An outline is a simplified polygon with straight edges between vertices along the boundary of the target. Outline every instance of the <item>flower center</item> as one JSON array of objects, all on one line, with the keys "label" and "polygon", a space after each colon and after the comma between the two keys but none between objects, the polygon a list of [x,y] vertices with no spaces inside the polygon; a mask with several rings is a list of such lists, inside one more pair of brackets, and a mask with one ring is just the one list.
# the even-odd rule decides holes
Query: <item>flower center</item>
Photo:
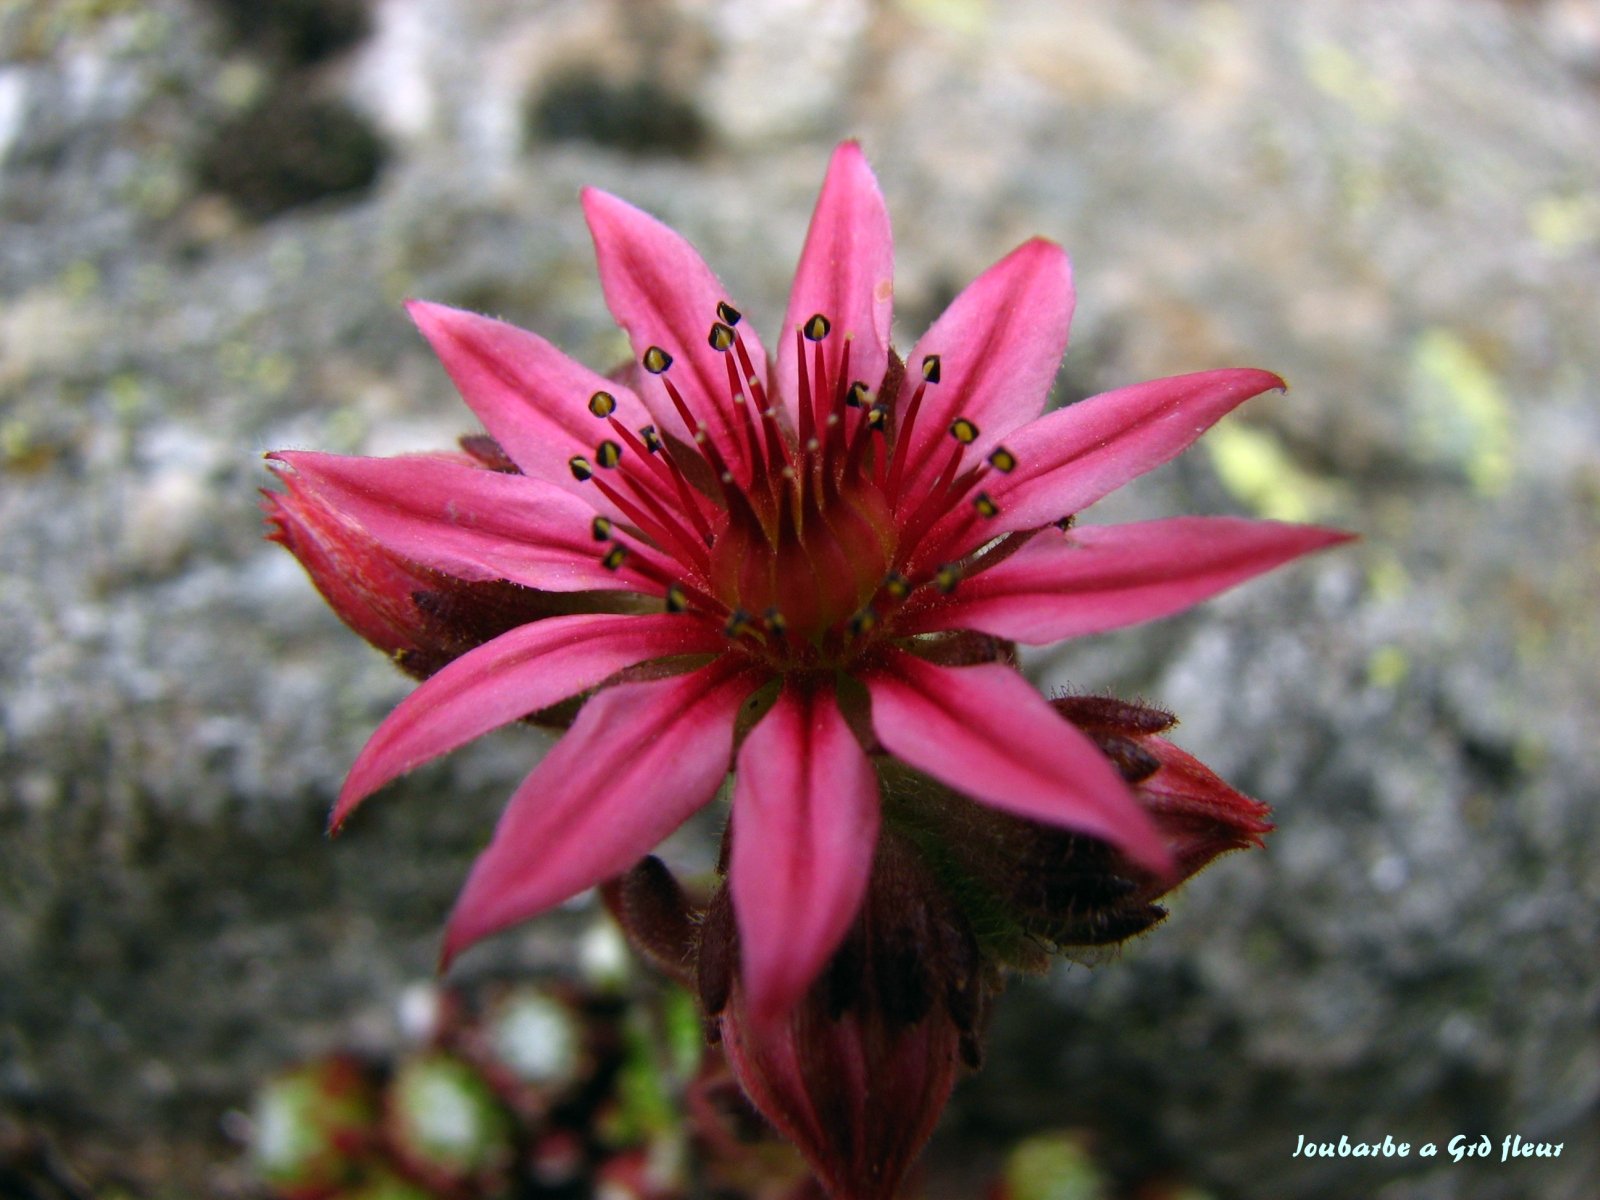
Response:
[{"label": "flower center", "polygon": [[[795,330],[798,382],[793,421],[769,400],[738,327],[742,316],[724,301],[706,339],[726,365],[726,391],[692,409],[670,374],[674,358],[658,346],[647,349],[641,365],[658,380],[692,437],[691,443],[661,435],[653,425],[631,432],[614,415],[616,399],[603,390],[590,398],[589,410],[616,434],[569,464],[576,478],[594,483],[633,529],[620,531],[608,517],[596,517],[592,529],[607,567],[663,589],[668,611],[692,611],[721,622],[728,636],[780,669],[838,666],[861,654],[888,617],[920,588],[931,594],[948,594],[962,575],[962,565],[934,561],[928,553],[954,541],[950,529],[930,548],[927,536],[965,498],[972,500],[960,530],[999,511],[977,482],[991,470],[1010,471],[1015,461],[1004,447],[963,471],[963,456],[979,433],[972,421],[958,417],[950,427],[952,449],[932,477],[916,478],[910,442],[927,389],[940,381],[940,357],[924,356],[919,383],[892,430],[892,406],[850,374],[851,339],[831,337],[832,322],[820,313]],[[899,387],[898,366],[883,383]]]}]

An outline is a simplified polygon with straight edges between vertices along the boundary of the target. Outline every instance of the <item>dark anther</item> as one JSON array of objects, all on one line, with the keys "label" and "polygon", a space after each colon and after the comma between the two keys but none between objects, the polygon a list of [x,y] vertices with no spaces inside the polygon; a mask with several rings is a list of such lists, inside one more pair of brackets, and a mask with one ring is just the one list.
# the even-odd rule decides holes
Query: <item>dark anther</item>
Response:
[{"label": "dark anther", "polygon": [[724,633],[731,638],[736,638],[740,636],[751,628],[750,615],[742,609],[736,609],[730,615],[726,623]]},{"label": "dark anther", "polygon": [[611,469],[617,466],[622,456],[622,448],[620,444],[609,439],[601,442],[596,449],[596,459],[601,467]]},{"label": "dark anther", "polygon": [[612,546],[601,559],[602,564],[607,570],[615,571],[619,569],[628,554],[625,547],[619,543]]},{"label": "dark anther", "polygon": [[777,637],[783,637],[787,631],[787,621],[776,607],[769,607],[762,617],[768,630]]},{"label": "dark anther", "polygon": [[1013,453],[1003,446],[998,446],[988,457],[988,464],[1001,474],[1008,474],[1014,470],[1017,465],[1017,461]]},{"label": "dark anther", "polygon": [[731,326],[717,321],[711,327],[708,337],[708,343],[714,351],[725,352],[734,345],[735,335]]},{"label": "dark anther", "polygon": [[866,421],[868,427],[874,430],[880,430],[885,429],[889,412],[888,407],[880,403],[876,403],[868,410]]},{"label": "dark anther", "polygon": [[639,433],[647,451],[652,454],[660,452],[663,447],[663,442],[654,425],[646,425],[640,429]]},{"label": "dark anther", "polygon": [[736,326],[742,318],[742,314],[726,301],[719,301],[716,310],[719,320],[728,326]]},{"label": "dark anther", "polygon": [[926,382],[936,384],[940,382],[941,370],[941,363],[940,356],[936,354],[924,356],[921,367],[921,375]]},{"label": "dark anther", "polygon": [[935,588],[942,594],[949,594],[954,591],[961,578],[959,570],[954,565],[944,565],[939,568],[934,577]]},{"label": "dark anther", "polygon": [[983,518],[994,518],[1000,511],[999,506],[990,496],[987,492],[979,492],[973,499],[974,507]]},{"label": "dark anther", "polygon": [[1076,519],[1076,514],[1070,514],[1054,522],[1055,527],[1065,532],[1070,530],[1075,525]]},{"label": "dark anther", "polygon": [[585,457],[578,455],[570,458],[568,465],[573,477],[581,482],[590,479],[593,473],[592,466]]},{"label": "dark anther", "polygon": [[848,625],[849,632],[853,636],[860,636],[870,631],[877,624],[877,614],[870,605],[860,610],[849,618]]},{"label": "dark anther", "polygon": [[831,330],[831,322],[822,314],[818,313],[812,316],[803,326],[804,336],[809,340],[815,342],[823,340]]},{"label": "dark anther", "polygon": [[593,518],[591,528],[594,541],[601,542],[609,540],[612,533],[613,523],[609,518],[602,515],[598,515]]},{"label": "dark anther", "polygon": [[647,349],[643,358],[643,365],[649,373],[658,375],[664,373],[671,365],[673,361],[672,356],[658,346],[652,346]]},{"label": "dark anther", "polygon": [[896,601],[902,600],[910,593],[910,581],[903,575],[897,572],[891,572],[884,581],[882,587],[886,594]]},{"label": "dark anther", "polygon": [[979,435],[978,427],[965,417],[958,417],[952,423],[949,430],[950,434],[959,442],[965,445],[971,444]]},{"label": "dark anther", "polygon": [[686,611],[688,603],[688,599],[684,590],[680,585],[673,583],[668,586],[665,597],[665,605],[667,613],[680,613]]},{"label": "dark anther", "polygon": [[603,419],[611,416],[617,406],[617,401],[611,393],[602,390],[594,393],[588,403],[589,412],[596,417]]},{"label": "dark anther", "polygon": [[851,385],[844,400],[848,406],[858,408],[865,407],[870,391],[867,384],[862,381],[855,381]]}]

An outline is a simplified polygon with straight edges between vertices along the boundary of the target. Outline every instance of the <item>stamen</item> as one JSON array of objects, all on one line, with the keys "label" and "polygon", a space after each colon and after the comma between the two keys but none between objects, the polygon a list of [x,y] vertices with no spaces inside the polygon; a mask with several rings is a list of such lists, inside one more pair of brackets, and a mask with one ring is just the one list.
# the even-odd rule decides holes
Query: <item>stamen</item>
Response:
[{"label": "stamen", "polygon": [[[758,409],[766,413],[770,408],[767,396],[753,365],[741,335],[735,339],[735,351],[738,356],[741,373],[747,384],[750,397]],[[738,321],[727,321],[731,325],[736,325]]]},{"label": "stamen", "polygon": [[986,491],[980,491],[973,499],[973,507],[981,517],[992,518],[998,515],[1000,511],[1000,507],[990,496]]},{"label": "stamen", "polygon": [[693,564],[702,573],[709,567],[706,553],[677,522],[672,512],[658,500],[651,489],[639,486],[637,482],[626,476],[639,503],[635,502],[609,483],[604,476],[594,475],[591,480],[594,486],[640,530],[660,548],[676,554],[680,561]]},{"label": "stamen", "polygon": [[[765,446],[761,435],[750,412],[750,406],[739,381],[735,366],[734,356],[729,355],[724,358],[727,370],[729,392],[734,408],[739,412],[739,424],[742,435],[741,447],[751,466],[751,482],[752,488],[760,480],[764,465],[770,462],[770,450]],[[711,345],[720,350],[732,345],[734,336],[732,329],[726,326],[714,325]],[[718,347],[716,340],[716,332],[719,328],[727,331],[727,346]]]},{"label": "stamen", "polygon": [[[670,454],[659,454],[664,445],[653,425],[643,427],[639,433],[645,438],[643,444],[619,421],[612,417],[610,424],[621,440],[656,477],[659,482],[676,489],[680,503],[680,512],[688,517],[700,537],[709,545],[712,539],[710,528],[698,496],[691,492]],[[656,501],[650,489],[640,487],[634,480],[635,491],[649,499],[653,508],[669,526],[674,524],[664,505]]]},{"label": "stamen", "polygon": [[953,592],[961,579],[960,570],[953,564],[946,564],[939,567],[934,576],[934,587],[942,594],[948,595]]},{"label": "stamen", "polygon": [[991,467],[1002,474],[1009,474],[1017,467],[1017,460],[1013,453],[1004,446],[997,446],[989,455],[987,460]]},{"label": "stamen", "polygon": [[897,602],[904,600],[909,594],[911,589],[910,581],[903,575],[898,572],[891,572],[885,579],[881,587],[885,594]]},{"label": "stamen", "polygon": [[[693,434],[696,443],[705,454],[708,450],[717,454],[714,461],[706,454],[715,472],[719,476],[732,473],[711,439],[704,422],[697,421],[683,397],[670,378],[663,375],[661,379],[663,385],[688,430]],[[738,438],[721,406],[715,406],[729,442],[737,444]]]},{"label": "stamen", "polygon": [[591,528],[593,539],[597,542],[604,542],[610,540],[613,529],[613,522],[608,518],[602,515],[598,515],[593,518]]},{"label": "stamen", "polygon": [[602,468],[613,469],[617,467],[622,457],[622,448],[620,444],[608,439],[601,442],[596,449],[596,460]]},{"label": "stamen", "polygon": [[778,434],[775,423],[768,421],[764,413],[759,433],[742,389],[733,356],[726,358],[729,391],[741,413],[746,435],[750,443],[752,465],[757,476],[761,475],[763,464],[769,477],[779,468],[781,452],[781,438]]},{"label": "stamen", "polygon": [[627,557],[628,551],[626,547],[620,543],[615,543],[601,558],[601,565],[612,572],[620,569]]},{"label": "stamen", "polygon": [[928,385],[937,383],[940,376],[939,355],[926,355],[923,360],[921,368],[922,378],[907,406],[904,418],[899,424],[893,450],[893,462],[888,481],[888,493],[891,503],[897,503],[911,449],[911,437]]},{"label": "stamen", "polygon": [[805,337],[810,341],[817,342],[827,337],[831,329],[831,322],[822,313],[817,313],[806,322],[803,327]]},{"label": "stamen", "polygon": [[857,612],[850,617],[847,626],[851,636],[858,637],[872,630],[877,623],[878,617],[872,606],[868,605]]},{"label": "stamen", "polygon": [[688,597],[682,586],[674,582],[668,586],[665,596],[665,608],[668,613],[681,613],[687,610],[688,604]]},{"label": "stamen", "polygon": [[712,324],[708,337],[708,343],[712,349],[720,353],[725,352],[732,348],[736,336],[732,327],[719,321]]},{"label": "stamen", "polygon": [[853,408],[862,408],[866,407],[871,394],[868,386],[865,382],[858,380],[851,384],[847,392],[845,400],[846,406]]},{"label": "stamen", "polygon": [[735,609],[729,616],[724,628],[725,635],[731,638],[738,638],[744,634],[756,631],[749,613],[742,609]]},{"label": "stamen", "polygon": [[867,450],[871,444],[871,433],[885,430],[889,413],[888,406],[879,401],[874,403],[867,411],[863,419],[857,426],[846,455],[844,473],[844,478],[852,478],[858,475]]},{"label": "stamen", "polygon": [[576,455],[568,459],[569,468],[574,478],[581,482],[588,481],[593,475],[593,467],[584,456]]},{"label": "stamen", "polygon": [[1076,514],[1070,514],[1054,522],[1055,527],[1064,532],[1071,530],[1074,526],[1076,522]]},{"label": "stamen", "polygon": [[957,441],[964,445],[969,445],[975,441],[979,435],[979,429],[975,424],[965,417],[957,417],[952,423],[949,430],[950,434]]},{"label": "stamen", "polygon": [[593,393],[588,403],[588,409],[594,417],[603,419],[611,416],[617,408],[616,396],[604,390]]},{"label": "stamen", "polygon": [[781,638],[786,635],[788,627],[787,621],[779,610],[774,606],[768,608],[763,615],[763,621],[768,631],[776,637]]},{"label": "stamen", "polygon": [[646,351],[642,361],[645,369],[651,374],[660,375],[670,367],[673,361],[672,356],[658,346],[651,346]]},{"label": "stamen", "polygon": [[742,318],[742,313],[726,301],[719,301],[716,308],[718,319],[730,327],[737,326]]}]

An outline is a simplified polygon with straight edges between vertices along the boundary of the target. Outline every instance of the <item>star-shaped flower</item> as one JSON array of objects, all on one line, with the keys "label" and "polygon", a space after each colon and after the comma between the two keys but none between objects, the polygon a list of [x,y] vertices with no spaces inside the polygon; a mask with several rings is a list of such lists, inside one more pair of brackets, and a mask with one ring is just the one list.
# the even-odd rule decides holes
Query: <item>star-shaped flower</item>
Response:
[{"label": "star-shaped flower", "polygon": [[[1097,742],[1051,707],[1013,667],[1009,643],[1044,644],[1163,617],[1346,535],[1328,529],[1225,517],[1181,517],[1126,525],[1078,526],[1072,518],[1111,490],[1173,457],[1241,401],[1283,384],[1261,369],[1215,370],[1129,386],[1042,414],[1066,342],[1075,297],[1066,253],[1045,239],[1027,242],[971,283],[902,360],[890,346],[892,246],[886,206],[858,145],[845,142],[832,156],[772,358],[691,245],[664,225],[616,197],[591,189],[582,196],[608,305],[632,343],[637,366],[611,377],[582,366],[536,335],[472,313],[418,301],[409,310],[491,439],[468,439],[465,454],[374,459],[289,451],[270,455],[288,490],[268,502],[279,532],[352,625],[421,663],[428,679],[383,722],[354,764],[332,815],[335,828],[384,783],[495,728],[581,697],[572,726],[518,788],[448,921],[445,956],[626,871],[734,777],[729,883],[739,938],[741,994],[758,1025],[789,1014],[843,940],[867,894],[880,827],[879,769],[893,759],[984,805],[1106,842],[1157,877],[1172,877],[1180,853]],[[479,633],[443,650],[434,629],[452,602]]]}]

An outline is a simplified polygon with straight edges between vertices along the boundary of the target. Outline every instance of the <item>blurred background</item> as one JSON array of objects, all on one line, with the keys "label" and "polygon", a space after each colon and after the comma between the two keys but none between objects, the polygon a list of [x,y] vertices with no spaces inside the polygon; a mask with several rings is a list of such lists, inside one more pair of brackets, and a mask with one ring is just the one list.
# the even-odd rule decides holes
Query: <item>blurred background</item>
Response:
[{"label": "blurred background", "polygon": [[[290,446],[377,454],[447,446],[473,423],[398,305],[414,295],[508,317],[603,369],[627,353],[604,309],[576,196],[585,183],[616,191],[688,234],[769,338],[831,146],[848,135],[865,143],[896,221],[897,342],[903,349],[975,273],[1034,233],[1060,240],[1075,259],[1079,312],[1056,402],[1148,377],[1240,364],[1280,371],[1292,391],[1252,401],[1183,458],[1097,506],[1089,521],[1231,511],[1341,524],[1365,539],[1155,626],[1069,645],[1032,663],[1042,686],[1138,694],[1180,713],[1179,742],[1277,811],[1268,850],[1225,859],[1179,894],[1168,924],[1104,962],[1013,985],[993,1026],[987,1070],[962,1084],[928,1157],[929,1194],[970,1196],[1010,1143],[1037,1130],[1074,1129],[1113,1180],[1180,1177],[1220,1198],[1590,1198],[1600,1173],[1600,677],[1600,336],[1600,7],[1591,0],[1149,0],[1121,5],[1014,0],[6,0],[0,11],[0,1179],[41,1179],[44,1156],[85,1183],[133,1195],[248,1194],[252,1091],[284,1064],[340,1046],[391,1054],[404,1035],[404,995],[430,978],[443,916],[503,800],[546,741],[524,728],[505,731],[395,785],[334,844],[320,833],[333,794],[362,740],[410,684],[331,616],[289,554],[260,540],[261,452]],[[584,904],[475,950],[459,979],[563,969],[595,913]],[[1458,1133],[1495,1141],[1494,1159],[1292,1159],[1297,1138],[1446,1142]],[[1565,1143],[1561,1158],[1499,1163],[1501,1137]],[[690,834],[675,861],[704,865],[706,839]]]}]

